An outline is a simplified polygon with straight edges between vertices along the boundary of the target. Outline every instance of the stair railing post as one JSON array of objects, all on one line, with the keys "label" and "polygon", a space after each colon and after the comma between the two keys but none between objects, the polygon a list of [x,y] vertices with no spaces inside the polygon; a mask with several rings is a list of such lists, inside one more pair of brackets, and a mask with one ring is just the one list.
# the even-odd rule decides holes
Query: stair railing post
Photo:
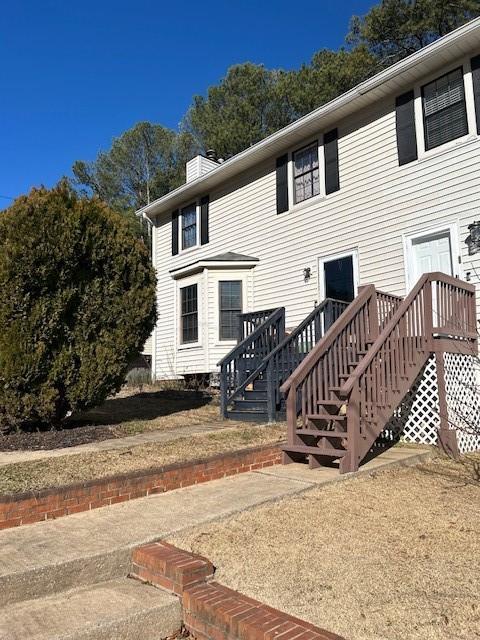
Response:
[{"label": "stair railing post", "polygon": [[276,407],[275,390],[276,392],[275,378],[273,368],[273,358],[270,358],[266,369],[267,403],[267,407],[268,421],[273,423],[276,419]]},{"label": "stair railing post", "polygon": [[340,469],[341,473],[345,473],[357,471],[359,466],[361,438],[360,427],[360,393],[359,380],[357,379],[348,398],[347,415],[348,455],[343,458],[340,464]]},{"label": "stair railing post", "polygon": [[369,328],[369,338],[372,343],[375,341],[379,334],[379,326],[380,324],[379,319],[377,299],[377,292],[374,288],[371,296],[370,296],[368,304]]},{"label": "stair railing post", "polygon": [[228,389],[226,365],[221,365],[220,376],[220,414],[223,419],[227,418],[227,393]]},{"label": "stair railing post", "polygon": [[445,453],[454,459],[459,459],[459,453],[456,429],[450,428],[448,416],[448,407],[446,393],[444,365],[444,356],[443,352],[436,351],[435,356],[438,394],[439,402],[439,414],[438,447]]},{"label": "stair railing post", "polygon": [[432,284],[432,280],[429,278],[425,283],[423,288],[424,296],[424,308],[425,330],[426,337],[427,343],[427,347],[431,352],[433,349],[433,307]]}]

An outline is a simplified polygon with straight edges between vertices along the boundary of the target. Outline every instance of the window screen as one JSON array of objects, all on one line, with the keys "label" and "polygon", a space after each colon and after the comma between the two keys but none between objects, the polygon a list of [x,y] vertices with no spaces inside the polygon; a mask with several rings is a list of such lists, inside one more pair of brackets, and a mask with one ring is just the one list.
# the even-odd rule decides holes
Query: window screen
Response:
[{"label": "window screen", "polygon": [[422,90],[425,130],[425,146],[426,150],[432,149],[452,140],[456,139],[467,134],[468,130],[463,77],[463,72],[461,68],[453,71],[424,86]]}]

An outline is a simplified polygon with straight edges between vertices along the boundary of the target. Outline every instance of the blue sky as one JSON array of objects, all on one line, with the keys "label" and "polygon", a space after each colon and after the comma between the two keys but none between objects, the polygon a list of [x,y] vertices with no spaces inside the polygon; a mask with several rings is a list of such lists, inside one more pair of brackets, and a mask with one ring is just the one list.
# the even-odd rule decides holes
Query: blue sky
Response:
[{"label": "blue sky", "polygon": [[[0,141],[2,150],[0,163],[0,195],[14,197],[39,184],[52,185],[63,175],[69,175],[73,161],[94,159],[99,150],[108,148],[112,139],[140,120],[150,120],[176,129],[194,94],[204,93],[209,85],[218,82],[230,65],[248,60],[272,68],[296,68],[321,47],[336,48],[342,45],[351,14],[364,14],[374,1],[305,0],[295,3],[290,0],[261,0],[164,2],[151,0],[84,0],[78,3],[59,0],[17,0],[3,3],[0,18]],[[1,198],[0,209],[10,201]]]}]

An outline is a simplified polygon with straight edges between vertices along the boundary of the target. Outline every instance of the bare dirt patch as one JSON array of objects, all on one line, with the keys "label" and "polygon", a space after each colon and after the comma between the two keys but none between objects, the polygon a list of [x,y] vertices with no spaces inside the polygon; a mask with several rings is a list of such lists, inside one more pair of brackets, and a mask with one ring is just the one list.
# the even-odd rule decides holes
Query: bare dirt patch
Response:
[{"label": "bare dirt patch", "polygon": [[216,579],[228,586],[301,618],[354,640],[440,640],[453,639],[472,640],[480,637],[480,486],[479,481],[480,455],[473,455],[459,464],[444,458],[417,467],[379,473],[374,477],[357,479],[310,491],[300,496],[262,507],[172,538],[173,544],[208,557],[217,567]]},{"label": "bare dirt patch", "polygon": [[73,417],[64,423],[60,429],[33,428],[28,431],[21,431],[0,435],[0,451],[56,449],[106,440],[113,438],[118,438],[154,430],[167,430],[182,425],[192,425],[219,421],[219,406],[217,394],[205,391],[196,391],[169,389],[162,389],[153,386],[143,389],[125,389],[96,409]]},{"label": "bare dirt patch", "polygon": [[122,449],[47,458],[36,461],[11,464],[0,467],[0,494],[9,494],[60,486],[127,473],[146,470],[173,463],[205,458],[217,454],[265,444],[274,444],[285,440],[286,426],[281,424],[257,425],[244,425],[238,424],[224,430],[206,434],[180,438],[169,442],[144,444]]}]

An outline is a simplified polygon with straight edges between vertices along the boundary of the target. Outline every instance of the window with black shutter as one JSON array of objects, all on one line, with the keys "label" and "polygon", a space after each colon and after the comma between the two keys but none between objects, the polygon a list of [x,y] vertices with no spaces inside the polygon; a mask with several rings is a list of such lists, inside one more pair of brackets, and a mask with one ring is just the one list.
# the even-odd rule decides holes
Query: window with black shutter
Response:
[{"label": "window with black shutter", "polygon": [[396,98],[396,130],[398,161],[400,166],[416,161],[418,156],[415,119],[414,96],[414,91],[412,90],[401,95]]},{"label": "window with black shutter", "polygon": [[279,214],[288,211],[289,206],[288,197],[288,153],[276,159],[276,202],[277,214]]},{"label": "window with black shutter", "polygon": [[474,99],[476,118],[476,122],[477,132],[480,136],[480,55],[478,55],[471,59],[472,80],[473,82]]},{"label": "window with black shutter", "polygon": [[207,244],[209,241],[209,197],[208,195],[201,198],[200,203],[200,233],[201,245]]},{"label": "window with black shutter", "polygon": [[219,281],[219,334],[220,340],[234,340],[238,338],[239,320],[239,316],[242,312],[242,281]]},{"label": "window with black shutter", "polygon": [[177,255],[179,252],[179,212],[180,211],[176,210],[172,212],[172,255]]},{"label": "window with black shutter", "polygon": [[425,149],[429,150],[468,134],[468,127],[463,76],[463,70],[460,68],[444,75],[432,82],[423,86],[422,91],[423,113],[424,117]]},{"label": "window with black shutter", "polygon": [[325,174],[325,190],[327,195],[340,189],[339,169],[338,148],[338,130],[334,129],[324,135]]},{"label": "window with black shutter", "polygon": [[198,342],[198,307],[197,284],[193,284],[180,289],[181,299],[181,343],[184,344]]}]

